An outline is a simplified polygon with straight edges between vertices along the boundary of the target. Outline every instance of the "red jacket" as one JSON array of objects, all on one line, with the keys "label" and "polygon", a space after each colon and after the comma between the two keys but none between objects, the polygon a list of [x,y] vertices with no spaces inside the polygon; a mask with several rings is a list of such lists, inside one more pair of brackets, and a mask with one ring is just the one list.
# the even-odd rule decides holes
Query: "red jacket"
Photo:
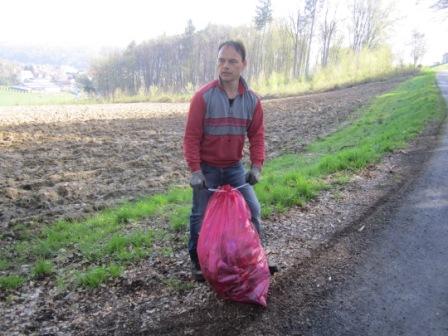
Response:
[{"label": "red jacket", "polygon": [[259,99],[253,91],[249,90],[244,79],[240,77],[239,93],[231,105],[226,93],[220,84],[219,80],[212,81],[197,91],[191,101],[184,138],[184,156],[191,171],[198,171],[202,162],[217,167],[228,167],[238,162],[242,159],[245,136],[247,135],[250,145],[250,159],[252,164],[261,168],[265,157],[263,110]]}]

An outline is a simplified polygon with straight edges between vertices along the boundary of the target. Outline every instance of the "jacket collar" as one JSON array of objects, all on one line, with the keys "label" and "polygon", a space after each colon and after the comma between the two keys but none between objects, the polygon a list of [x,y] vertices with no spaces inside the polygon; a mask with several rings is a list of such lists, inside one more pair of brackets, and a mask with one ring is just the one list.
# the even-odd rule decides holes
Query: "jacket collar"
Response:
[{"label": "jacket collar", "polygon": [[[241,95],[249,89],[247,83],[243,77],[241,76],[240,75],[238,90],[239,95]],[[222,85],[221,78],[219,77],[217,81],[218,81],[218,85],[221,90],[225,90],[224,89]]]}]

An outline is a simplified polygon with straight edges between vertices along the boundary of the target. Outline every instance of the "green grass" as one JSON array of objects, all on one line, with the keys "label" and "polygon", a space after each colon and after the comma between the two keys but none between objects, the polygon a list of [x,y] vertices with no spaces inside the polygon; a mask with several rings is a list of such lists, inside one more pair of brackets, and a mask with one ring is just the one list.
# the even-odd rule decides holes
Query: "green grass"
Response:
[{"label": "green grass", "polygon": [[33,276],[37,278],[41,278],[49,275],[54,272],[53,271],[53,267],[54,267],[52,262],[47,260],[38,260],[35,265],[33,271]]},{"label": "green grass", "polygon": [[[368,106],[364,107],[361,113],[361,117],[348,126],[322,140],[316,142],[308,146],[304,155],[291,155],[280,157],[269,162],[264,170],[262,182],[256,186],[257,193],[262,204],[264,215],[268,215],[277,210],[281,210],[294,205],[302,205],[315,196],[322,189],[330,187],[324,180],[330,175],[336,175],[335,183],[341,183],[341,177],[361,169],[380,160],[387,153],[405,147],[409,141],[419,134],[431,120],[440,120],[445,116],[446,108],[444,101],[441,97],[435,81],[435,72],[428,71],[400,85],[393,91],[378,97]],[[342,181],[347,180],[345,176]]]},{"label": "green grass", "polygon": [[27,105],[41,105],[64,104],[71,104],[81,102],[74,95],[67,93],[39,93],[27,92],[27,93],[8,90],[4,87],[0,87],[0,106]]},{"label": "green grass", "polygon": [[[30,235],[0,255],[4,270],[10,270],[12,264],[18,270],[23,263],[37,263],[33,274],[47,275],[55,272],[59,283],[69,287],[75,273],[78,285],[93,288],[119,275],[124,268],[147,257],[154,252],[168,257],[173,254],[173,241],[184,246],[191,202],[191,189],[186,187],[171,189],[165,193],[148,197],[135,202],[124,203],[114,208],[104,210],[86,219],[73,221],[61,220],[45,227],[37,234]],[[346,183],[354,172],[379,161],[385,154],[404,147],[432,121],[439,121],[445,116],[446,106],[435,84],[435,72],[427,71],[399,85],[395,90],[375,99],[360,111],[360,117],[345,128],[309,145],[303,155],[288,154],[267,162],[263,171],[263,179],[256,187],[264,217],[286,210],[292,206],[303,206],[323,189]],[[2,288],[14,288],[23,283],[23,279],[2,277]]]},{"label": "green grass", "polygon": [[441,64],[443,65],[439,65],[432,68],[433,71],[448,71],[448,64]]},{"label": "green grass", "polygon": [[[125,203],[115,208],[103,210],[88,218],[79,221],[61,220],[43,228],[37,235],[29,235],[30,239],[21,240],[14,245],[11,250],[1,253],[5,255],[3,268],[8,268],[7,258],[15,257],[14,264],[35,262],[36,266],[32,272],[34,277],[41,277],[53,273],[54,269],[63,268],[65,273],[71,273],[71,266],[60,266],[66,259],[71,258],[73,266],[81,262],[93,267],[112,262],[123,267],[148,257],[153,251],[156,244],[161,255],[172,255],[167,245],[170,239],[185,232],[188,221],[189,205],[191,201],[191,191],[186,188],[174,188],[164,194],[147,197],[132,203]],[[94,287],[95,282],[111,278],[103,274],[104,270],[100,267],[98,271],[92,271],[82,275],[79,284],[88,287]],[[152,225],[142,227],[139,221],[145,218],[153,218]],[[57,262],[50,266],[49,261],[59,259],[59,267]],[[63,281],[69,283],[74,281],[69,277]],[[168,223],[164,226],[159,224],[162,222]]]},{"label": "green grass", "polygon": [[6,270],[10,265],[10,263],[5,259],[0,259],[0,271]]},{"label": "green grass", "polygon": [[102,266],[97,267],[93,267],[85,272],[77,274],[78,280],[80,285],[84,287],[91,288],[97,288],[103,283],[110,279],[117,278],[122,274],[123,270],[121,266],[112,264],[106,267]]},{"label": "green grass", "polygon": [[132,96],[122,94],[118,94],[110,98],[105,97],[101,98],[96,98],[84,96],[77,97],[69,93],[49,93],[27,92],[20,92],[8,89],[0,86],[0,106],[13,106],[36,105],[53,105],[76,104],[99,104],[122,103],[151,102],[165,103],[176,102],[186,102],[190,101],[193,92],[180,94],[174,93],[140,94]]},{"label": "green grass", "polygon": [[0,289],[7,290],[11,290],[19,288],[25,282],[24,278],[18,275],[8,275],[6,276],[0,276]]},{"label": "green grass", "polygon": [[193,288],[193,284],[191,282],[172,277],[163,280],[164,284],[168,287],[175,291],[180,293],[183,292],[190,290]]}]

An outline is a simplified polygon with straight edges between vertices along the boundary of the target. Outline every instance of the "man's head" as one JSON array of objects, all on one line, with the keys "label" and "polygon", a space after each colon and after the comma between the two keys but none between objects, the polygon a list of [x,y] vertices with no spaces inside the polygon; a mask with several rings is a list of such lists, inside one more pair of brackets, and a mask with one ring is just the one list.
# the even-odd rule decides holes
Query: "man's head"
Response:
[{"label": "man's head", "polygon": [[218,73],[221,81],[226,82],[230,82],[239,80],[240,75],[244,70],[247,64],[246,59],[246,51],[244,46],[242,42],[229,40],[221,44],[218,49]]}]

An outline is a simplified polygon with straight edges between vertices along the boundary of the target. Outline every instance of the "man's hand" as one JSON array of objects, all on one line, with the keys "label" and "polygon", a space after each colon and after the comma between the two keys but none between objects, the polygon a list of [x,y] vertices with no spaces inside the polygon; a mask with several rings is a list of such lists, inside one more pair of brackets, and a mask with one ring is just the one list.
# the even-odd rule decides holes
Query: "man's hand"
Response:
[{"label": "man's hand", "polygon": [[201,170],[200,170],[193,172],[190,179],[190,186],[193,188],[202,188],[206,187],[206,181],[204,176]]},{"label": "man's hand", "polygon": [[259,168],[256,166],[252,166],[250,170],[246,174],[246,183],[247,181],[250,185],[254,185],[259,182],[259,181],[261,177],[261,173],[260,168]]}]

